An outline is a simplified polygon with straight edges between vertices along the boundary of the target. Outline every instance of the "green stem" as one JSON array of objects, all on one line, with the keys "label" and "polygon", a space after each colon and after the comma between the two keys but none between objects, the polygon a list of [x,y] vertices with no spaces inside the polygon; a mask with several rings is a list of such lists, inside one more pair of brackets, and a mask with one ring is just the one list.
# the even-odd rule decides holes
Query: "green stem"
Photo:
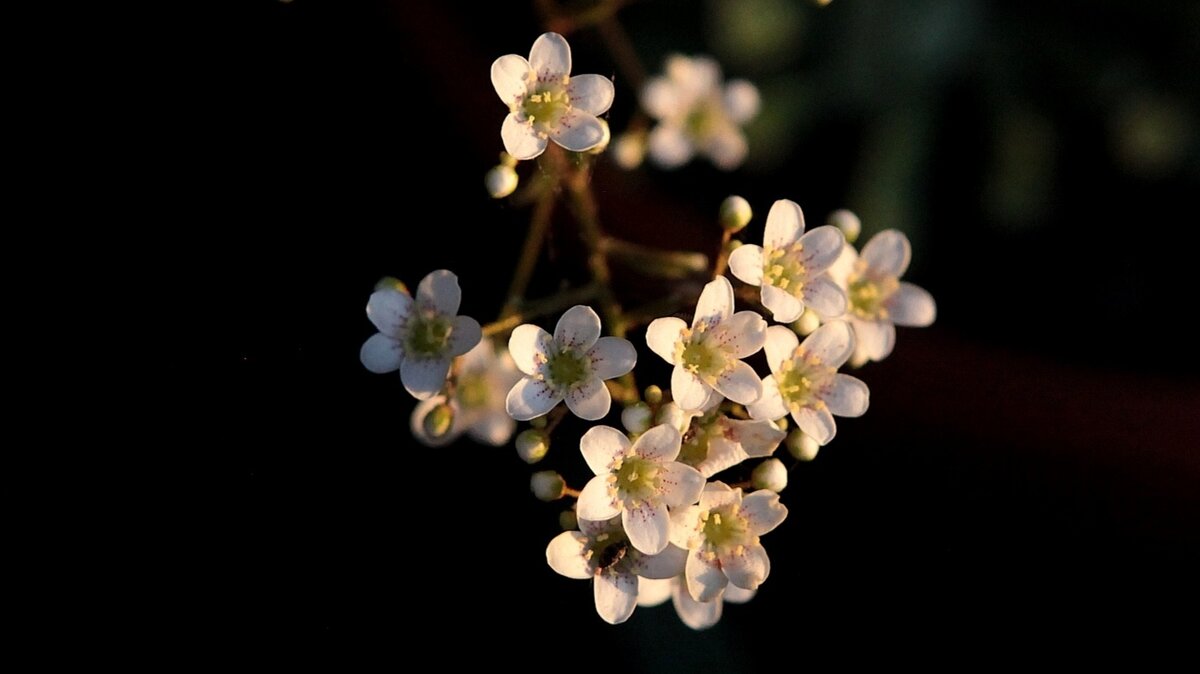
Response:
[{"label": "green stem", "polygon": [[598,286],[593,283],[574,289],[564,291],[549,297],[524,303],[518,302],[516,307],[504,317],[481,327],[484,338],[505,333],[524,323],[538,317],[564,310],[577,304],[585,303],[596,298],[599,292]]},{"label": "green stem", "polygon": [[500,314],[501,320],[514,312],[522,300],[535,270],[550,223],[555,201],[555,192],[550,185],[545,185],[539,197],[531,218],[530,224],[508,291],[505,304]]}]

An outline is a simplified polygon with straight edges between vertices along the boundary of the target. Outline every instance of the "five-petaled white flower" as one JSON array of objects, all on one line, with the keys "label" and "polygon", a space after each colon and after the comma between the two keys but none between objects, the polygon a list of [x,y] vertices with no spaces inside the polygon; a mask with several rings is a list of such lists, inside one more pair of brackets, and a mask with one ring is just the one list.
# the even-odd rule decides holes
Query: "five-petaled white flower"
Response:
[{"label": "five-petaled white flower", "polygon": [[[412,414],[410,427],[415,438],[427,446],[436,447],[446,445],[465,433],[477,442],[498,446],[507,444],[517,425],[505,410],[505,399],[509,390],[522,376],[505,349],[497,349],[490,340],[483,340],[469,352],[459,358],[456,365],[455,384],[452,396],[439,395],[418,403]],[[449,431],[438,437],[431,437],[424,424],[425,417],[440,404],[448,404],[454,414]]]},{"label": "five-petaled white flower", "polygon": [[535,40],[528,60],[514,53],[500,57],[491,66],[491,79],[496,92],[511,110],[502,125],[501,134],[507,152],[518,160],[528,160],[539,156],[545,149],[549,138],[568,150],[579,152],[590,150],[605,140],[606,132],[597,117],[608,110],[614,98],[614,88],[610,79],[597,75],[571,75],[571,51],[566,39],[556,33],[545,33]]},{"label": "five-petaled white flower", "polygon": [[885,230],[872,237],[863,247],[861,256],[847,243],[841,255],[829,271],[831,278],[845,290],[848,300],[846,311],[839,317],[851,323],[856,337],[855,361],[881,361],[891,353],[895,340],[895,326],[925,327],[933,323],[936,317],[936,304],[931,295],[919,286],[899,280],[907,268],[911,257],[911,247],[906,236],[897,230]]},{"label": "five-petaled white flower", "polygon": [[748,408],[751,418],[774,420],[790,414],[800,429],[823,446],[832,440],[837,430],[833,416],[856,417],[865,413],[869,404],[869,392],[865,383],[855,377],[837,372],[854,350],[854,333],[846,321],[833,321],[818,328],[801,343],[793,331],[785,326],[774,326],[768,330],[765,351],[772,374],[763,380],[763,397]]},{"label": "five-petaled white flower", "polygon": [[558,573],[569,578],[582,579],[593,578],[594,597],[597,613],[609,624],[619,624],[628,619],[636,607],[639,590],[639,576],[654,579],[670,578],[682,573],[687,553],[676,546],[667,546],[657,555],[644,554],[631,545],[618,520],[614,519],[598,522],[580,518],[578,531],[565,531],[551,541],[546,550],[547,562]]},{"label": "five-petaled white flower", "polygon": [[539,326],[524,324],[514,329],[509,341],[509,350],[517,366],[526,376],[515,384],[506,398],[506,410],[516,420],[529,420],[545,414],[564,399],[570,410],[582,419],[597,420],[608,414],[611,404],[611,396],[603,381],[629,373],[636,363],[636,352],[630,341],[616,337],[600,337],[601,325],[599,316],[589,306],[577,305],[565,312],[557,323],[553,337]]},{"label": "five-petaled white flower", "polygon": [[642,90],[641,102],[644,109],[659,122],[648,138],[650,157],[663,168],[674,168],[686,163],[697,153],[708,156],[719,169],[732,170],[743,162],[747,153],[747,141],[740,127],[758,114],[760,99],[756,86],[744,80],[735,80],[722,87],[722,74],[717,62],[707,57],[690,58],[676,55],[669,58],[666,65],[666,76],[651,79]]},{"label": "five-petaled white flower", "polygon": [[777,527],[787,515],[787,508],[780,503],[778,494],[764,490],[755,491],[744,498],[741,489],[732,489],[722,482],[711,482],[705,486],[698,505],[676,510],[671,513],[671,543],[689,550],[685,571],[687,589],[693,599],[699,602],[714,601],[730,583],[745,590],[755,590],[770,574],[770,561],[758,538]]},{"label": "five-petaled white flower", "polygon": [[673,402],[664,405],[658,415],[659,423],[668,423],[682,432],[682,445],[678,461],[696,468],[706,479],[718,473],[752,458],[769,457],[786,437],[786,433],[778,429],[771,421],[734,419],[721,412],[719,406],[719,396],[701,411],[685,411]]},{"label": "five-petaled white flower", "polygon": [[835,226],[820,226],[806,233],[803,212],[796,203],[786,199],[774,202],[766,221],[763,246],[744,245],[732,252],[729,261],[730,271],[739,279],[748,284],[761,286],[761,301],[779,323],[791,323],[800,317],[806,305],[821,315],[836,316],[844,311],[847,299],[843,291],[825,272],[838,258],[842,251],[844,236]]},{"label": "five-petaled white flower", "polygon": [[378,290],[371,295],[367,307],[368,318],[381,331],[365,341],[360,352],[361,363],[369,370],[376,373],[385,373],[399,369],[403,385],[410,394],[421,400],[430,399],[443,388],[452,359],[465,353],[480,342],[481,327],[473,318],[457,315],[461,299],[461,292],[456,275],[447,270],[437,270],[424,277],[419,284],[415,299],[405,291],[389,288]]},{"label": "five-petaled white flower", "polygon": [[713,626],[720,620],[725,602],[737,604],[746,603],[755,596],[756,591],[743,589],[733,585],[727,585],[723,592],[711,601],[702,603],[694,600],[686,589],[686,580],[682,575],[668,579],[651,579],[645,578],[639,583],[637,605],[645,608],[659,605],[670,599],[679,617],[684,624],[695,630],[702,630]]},{"label": "five-petaled white flower", "polygon": [[681,408],[690,410],[703,408],[714,392],[741,404],[753,403],[762,394],[759,379],[752,368],[741,360],[759,351],[765,341],[766,323],[755,311],[733,313],[734,301],[732,286],[726,277],[719,277],[706,285],[699,299],[691,329],[682,319],[671,317],[657,318],[647,327],[646,340],[651,349],[675,366],[671,377],[672,397]]},{"label": "five-petaled white flower", "polygon": [[580,445],[583,456],[595,475],[583,488],[577,501],[577,513],[580,518],[599,521],[621,516],[623,527],[633,547],[646,554],[657,554],[667,547],[669,539],[669,507],[673,508],[695,504],[704,486],[704,478],[696,469],[676,461],[681,445],[681,436],[675,428],[663,423],[648,430],[631,443],[625,434],[614,428],[606,426],[593,427],[581,437]]}]

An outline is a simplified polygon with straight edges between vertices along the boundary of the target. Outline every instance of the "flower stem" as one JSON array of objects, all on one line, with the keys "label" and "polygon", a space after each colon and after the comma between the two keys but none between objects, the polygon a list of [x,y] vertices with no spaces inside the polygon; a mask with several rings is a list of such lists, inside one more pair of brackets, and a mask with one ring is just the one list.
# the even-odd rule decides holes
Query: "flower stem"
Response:
[{"label": "flower stem", "polygon": [[555,201],[555,191],[546,185],[539,196],[531,218],[530,224],[522,250],[509,287],[505,304],[499,316],[502,320],[516,311],[523,298],[536,267],[551,220]]},{"label": "flower stem", "polygon": [[714,266],[713,277],[714,280],[724,274],[727,268],[730,254],[729,246],[733,233],[729,230],[725,230],[723,234]]},{"label": "flower stem", "polygon": [[523,303],[518,299],[517,306],[503,318],[483,326],[482,333],[485,338],[505,333],[534,318],[564,310],[576,304],[585,303],[597,297],[599,291],[597,284],[593,283],[577,288],[563,291],[552,296]]}]

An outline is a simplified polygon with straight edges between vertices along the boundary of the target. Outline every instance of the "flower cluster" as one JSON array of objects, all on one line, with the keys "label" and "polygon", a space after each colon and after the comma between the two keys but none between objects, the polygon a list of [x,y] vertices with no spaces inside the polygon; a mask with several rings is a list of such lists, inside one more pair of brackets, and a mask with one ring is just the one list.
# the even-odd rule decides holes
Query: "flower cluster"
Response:
[{"label": "flower cluster", "polygon": [[[465,436],[487,445],[506,445],[523,422],[529,424],[514,441],[520,457],[531,464],[546,460],[568,414],[589,423],[607,419],[618,401],[623,428],[595,424],[578,436],[579,455],[593,476],[576,490],[555,470],[534,472],[530,489],[544,502],[573,497],[575,503],[560,517],[564,529],[545,548],[548,566],[565,577],[592,580],[596,611],[607,623],[625,622],[637,608],[671,600],[683,622],[699,630],[720,619],[724,604],[747,602],[769,577],[771,564],[762,540],[788,517],[779,494],[788,484],[788,468],[774,455],[782,444],[799,461],[809,461],[836,435],[835,417],[861,417],[869,407],[868,385],[840,369],[887,357],[895,344],[895,326],[929,326],[937,313],[930,294],[901,280],[911,255],[908,239],[894,229],[878,233],[858,253],[850,243],[861,225],[853,214],[839,210],[828,225],[807,230],[801,206],[784,198],[771,205],[760,244],[731,241],[753,217],[749,203],[737,196],[721,207],[729,273],[743,285],[737,289],[726,275],[724,257],[709,269],[700,294],[674,291],[667,296],[669,308],[636,321],[615,302],[596,222],[581,221],[593,283],[536,303],[517,298],[487,327],[459,313],[462,293],[454,273],[437,270],[420,280],[415,297],[397,282],[384,283],[368,299],[367,316],[379,332],[362,344],[361,363],[373,373],[399,371],[404,388],[418,400],[410,421],[415,439],[436,448]],[[608,141],[607,123],[597,117],[608,110],[615,96],[612,81],[596,75],[571,75],[571,52],[564,37],[549,32],[536,40],[528,58],[506,55],[492,64],[492,85],[510,110],[500,129],[507,156],[487,180],[493,196],[516,188],[516,162],[570,151],[573,161],[546,161],[542,167],[566,194],[586,190],[589,164]],[[753,116],[759,104],[757,91],[746,82],[721,83],[720,68],[710,59],[673,57],[666,77],[652,80],[641,93],[642,106],[659,124],[649,135],[650,154],[660,165],[677,165],[699,152],[728,170],[740,163],[748,150],[738,125]],[[626,333],[644,326],[644,345],[672,368],[667,390],[652,384],[639,392],[633,378],[639,352]],[[562,300],[588,290],[602,312],[585,303]],[[552,333],[534,321],[561,311]],[[541,198],[560,198],[554,189]]]}]

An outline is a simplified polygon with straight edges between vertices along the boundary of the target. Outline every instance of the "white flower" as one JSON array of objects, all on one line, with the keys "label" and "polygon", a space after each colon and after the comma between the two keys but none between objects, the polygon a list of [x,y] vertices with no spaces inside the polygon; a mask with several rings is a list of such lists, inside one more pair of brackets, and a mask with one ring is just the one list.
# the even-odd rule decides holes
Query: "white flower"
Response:
[{"label": "white flower", "polygon": [[627,620],[636,607],[640,575],[647,578],[670,578],[682,573],[687,553],[674,546],[667,546],[657,555],[645,555],[631,545],[618,520],[596,522],[580,518],[579,523],[580,531],[566,531],[554,538],[547,547],[546,554],[548,565],[560,574],[569,578],[582,579],[593,578],[595,603],[598,614],[609,624],[618,624]]},{"label": "white flower", "polygon": [[787,435],[768,420],[746,420],[732,419],[719,411],[719,398],[700,412],[686,412],[673,403],[664,405],[659,414],[659,423],[668,423],[682,432],[683,439],[678,461],[696,468],[706,479],[751,458],[769,457]]},{"label": "white flower", "polygon": [[933,323],[936,317],[936,303],[928,292],[913,284],[899,281],[910,261],[911,247],[904,234],[896,230],[885,230],[872,237],[863,247],[861,256],[849,245],[844,246],[841,256],[830,269],[830,275],[846,292],[848,303],[844,315],[826,314],[829,318],[841,318],[848,321],[854,329],[856,339],[855,360],[883,360],[891,353],[895,340],[895,326],[925,327]]},{"label": "white flower", "polygon": [[709,57],[690,58],[677,55],[667,59],[666,76],[651,79],[642,90],[641,102],[644,109],[660,122],[649,135],[649,150],[651,158],[663,168],[675,168],[687,162],[697,153],[708,156],[719,169],[732,170],[743,162],[747,153],[747,143],[740,127],[757,114],[760,101],[758,92],[754,85],[744,80],[735,80],[722,87],[722,76],[719,65]]},{"label": "white flower", "polygon": [[733,585],[728,585],[723,592],[711,601],[703,603],[695,601],[687,590],[685,577],[680,576],[668,579],[643,579],[639,585],[637,605],[645,607],[657,606],[670,599],[681,621],[691,629],[702,630],[711,627],[719,621],[725,601],[738,604],[747,602],[755,596],[756,591],[739,588]]},{"label": "white flower", "polygon": [[605,132],[597,116],[607,111],[613,102],[614,88],[610,79],[597,75],[570,75],[572,65],[570,48],[565,38],[556,33],[545,33],[535,40],[528,60],[514,53],[498,58],[491,66],[491,80],[499,98],[509,106],[510,113],[503,122],[501,134],[507,152],[518,160],[529,160],[538,156],[545,150],[548,137],[567,150],[578,152],[590,150],[605,140]]},{"label": "white flower", "polygon": [[744,245],[734,250],[729,259],[730,271],[739,279],[748,284],[761,286],[761,301],[779,323],[790,323],[800,318],[806,304],[822,315],[834,316],[842,313],[846,305],[845,293],[824,272],[838,259],[845,241],[841,231],[831,226],[820,226],[806,233],[803,212],[796,203],[785,199],[774,203],[768,215],[765,227],[763,248],[756,245]]},{"label": "white flower", "polygon": [[719,277],[706,285],[699,299],[691,329],[682,319],[671,317],[655,319],[647,328],[646,341],[653,351],[675,366],[671,378],[672,394],[676,403],[684,409],[701,409],[715,392],[738,403],[747,404],[754,402],[762,394],[758,377],[750,366],[740,360],[759,351],[763,346],[767,323],[754,311],[733,312],[734,302],[732,286],[726,277]]},{"label": "white flower", "polygon": [[410,394],[422,401],[431,398],[442,389],[453,357],[463,355],[480,342],[481,327],[473,318],[457,315],[462,293],[456,275],[446,270],[437,270],[424,277],[419,284],[415,300],[405,291],[389,288],[378,290],[371,295],[367,307],[368,318],[381,331],[364,342],[360,352],[361,363],[369,370],[376,373],[385,373],[399,369],[403,385]]},{"label": "white flower", "polygon": [[[515,430],[516,423],[505,411],[505,398],[512,385],[522,376],[505,349],[497,349],[490,340],[484,340],[458,359],[454,392],[452,396],[439,395],[417,404],[411,417],[411,429],[415,438],[427,446],[435,447],[447,445],[466,432],[474,441],[500,447],[507,443]],[[448,402],[453,412],[453,420],[449,431],[436,438],[430,436],[425,428],[424,419],[437,405]]]},{"label": "white flower", "polygon": [[770,574],[770,561],[758,538],[777,527],[787,515],[787,508],[780,503],[778,494],[763,490],[757,491],[744,498],[741,489],[731,489],[721,481],[706,484],[698,505],[676,510],[671,513],[671,543],[689,550],[685,573],[688,592],[696,602],[710,602],[717,598],[729,583],[746,590],[755,590]]},{"label": "white flower", "polygon": [[669,537],[669,507],[687,506],[696,502],[704,485],[704,478],[697,470],[676,461],[681,445],[681,437],[676,428],[663,424],[646,431],[633,443],[619,430],[606,426],[595,426],[581,437],[580,447],[585,460],[595,475],[582,489],[577,502],[577,515],[583,519],[601,521],[621,516],[623,527],[633,547],[646,554],[656,554],[667,548]]},{"label": "white flower", "polygon": [[514,329],[509,341],[509,350],[517,366],[526,376],[515,384],[507,395],[506,406],[508,414],[518,420],[529,420],[547,413],[564,399],[571,412],[585,420],[597,420],[608,414],[612,397],[603,382],[630,372],[636,363],[636,352],[630,341],[616,337],[600,337],[601,323],[598,315],[589,306],[577,305],[565,312],[557,323],[553,336],[533,324],[523,324]]},{"label": "white flower", "polygon": [[866,412],[869,402],[869,392],[865,383],[854,377],[836,372],[854,350],[854,333],[845,321],[835,321],[821,326],[800,344],[794,331],[782,326],[774,326],[768,330],[765,348],[768,364],[773,374],[763,380],[763,397],[748,408],[752,418],[775,420],[790,414],[800,429],[823,446],[833,439],[837,427],[832,416],[857,417]]}]

